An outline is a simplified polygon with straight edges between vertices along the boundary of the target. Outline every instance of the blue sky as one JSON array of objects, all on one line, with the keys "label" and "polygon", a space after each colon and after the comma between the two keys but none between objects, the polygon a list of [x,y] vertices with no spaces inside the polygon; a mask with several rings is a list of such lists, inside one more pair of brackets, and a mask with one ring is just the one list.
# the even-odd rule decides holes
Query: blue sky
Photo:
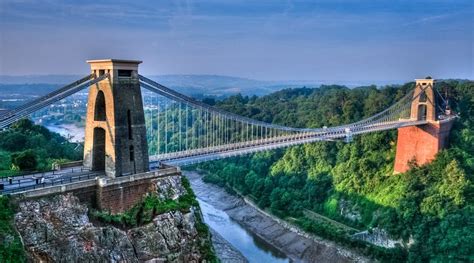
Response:
[{"label": "blue sky", "polygon": [[410,80],[428,75],[438,78],[474,78],[474,0],[396,1],[371,0],[277,1],[264,0],[254,1],[239,0],[231,1],[206,0],[202,1],[121,1],[0,0],[0,74],[7,75],[40,74],[83,74],[89,72],[84,60],[94,58],[117,58],[140,59],[144,61],[140,69],[142,74],[215,74],[245,77],[263,80],[312,80],[371,81]]}]

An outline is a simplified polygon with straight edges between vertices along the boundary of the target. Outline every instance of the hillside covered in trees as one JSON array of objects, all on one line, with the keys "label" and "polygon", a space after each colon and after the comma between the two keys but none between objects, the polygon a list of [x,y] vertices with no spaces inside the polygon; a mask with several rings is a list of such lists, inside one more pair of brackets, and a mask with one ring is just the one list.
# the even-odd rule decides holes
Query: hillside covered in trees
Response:
[{"label": "hillside covered in trees", "polygon": [[[473,189],[474,171],[474,82],[445,81],[436,83],[437,88],[442,91],[448,88],[452,107],[460,117],[456,122],[450,136],[451,146],[440,152],[431,164],[419,167],[415,166],[408,173],[393,175],[397,131],[380,132],[356,137],[352,143],[336,142],[320,142],[242,157],[205,163],[197,167],[207,172],[205,180],[234,190],[254,200],[261,208],[268,209],[276,215],[301,226],[306,230],[358,249],[385,261],[437,261],[474,261],[474,193]],[[350,89],[340,86],[324,86],[318,89],[301,88],[284,90],[262,97],[249,97],[235,96],[216,102],[216,106],[235,113],[268,122],[297,127],[315,127],[330,126],[353,122],[372,115],[391,105],[413,88],[414,82],[398,87],[385,87],[378,89],[373,86]],[[403,239],[404,246],[392,249],[384,249],[354,240],[351,236],[352,232],[323,220],[315,219],[312,213],[333,219],[358,230],[383,229],[394,239]]]},{"label": "hillside covered in trees", "polygon": [[12,125],[8,130],[0,132],[0,176],[4,176],[13,175],[24,172],[50,170],[54,162],[59,162],[67,160],[80,160],[82,157],[82,147],[74,143],[70,143],[67,139],[56,133],[50,132],[47,128],[38,125],[34,125],[32,121],[27,119],[23,119]]}]

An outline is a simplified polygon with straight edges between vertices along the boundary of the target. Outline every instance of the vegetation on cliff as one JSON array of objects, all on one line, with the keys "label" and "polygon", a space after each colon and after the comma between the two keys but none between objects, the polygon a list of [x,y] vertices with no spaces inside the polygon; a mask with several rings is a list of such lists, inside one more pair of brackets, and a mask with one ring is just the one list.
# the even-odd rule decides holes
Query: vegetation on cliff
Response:
[{"label": "vegetation on cliff", "polygon": [[[461,118],[457,120],[450,136],[451,147],[441,152],[431,164],[415,168],[404,174],[392,175],[396,143],[396,131],[380,132],[356,137],[353,143],[333,142],[320,142],[269,152],[260,153],[247,157],[229,159],[201,164],[200,168],[208,172],[207,181],[230,187],[254,199],[260,207],[270,209],[274,214],[295,222],[307,230],[323,236],[358,248],[386,261],[474,261],[474,209],[473,205],[474,147],[474,82],[445,81],[436,83],[439,89],[449,88],[452,106]],[[300,89],[284,90],[261,98],[234,96],[217,103],[218,107],[243,115],[269,122],[300,127],[320,127],[352,122],[370,116],[392,104],[413,87],[413,82],[399,87],[386,87],[379,89],[373,86],[350,89],[339,86],[325,86],[319,89]],[[325,221],[308,217],[307,210],[317,213],[359,229],[377,227],[385,229],[395,238],[403,239],[407,244],[412,238],[415,242],[406,249],[389,250],[376,248],[352,239],[349,233]]]},{"label": "vegetation on cliff", "polygon": [[17,262],[26,262],[25,252],[19,236],[14,227],[14,223],[13,222],[14,218],[15,210],[12,203],[10,202],[10,198],[5,196],[0,196],[0,262],[10,263]]}]

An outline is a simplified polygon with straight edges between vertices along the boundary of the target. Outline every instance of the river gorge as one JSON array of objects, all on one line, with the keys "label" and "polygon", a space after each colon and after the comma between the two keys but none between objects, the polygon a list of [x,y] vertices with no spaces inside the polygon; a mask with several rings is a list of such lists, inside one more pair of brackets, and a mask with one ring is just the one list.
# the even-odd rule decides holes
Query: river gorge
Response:
[{"label": "river gorge", "polygon": [[[203,182],[200,174],[194,171],[184,171],[185,175],[189,180],[203,212],[205,222],[210,227],[212,232],[216,233],[228,243],[223,252],[218,248],[213,240],[217,255],[225,262],[245,262],[245,258],[249,262],[358,262],[370,262],[367,258],[361,256],[332,242],[315,237],[310,236],[262,211],[249,202],[240,197],[230,194],[224,189],[214,185]],[[227,260],[222,255],[228,253],[228,249],[234,249],[235,254],[240,254],[240,259]]]}]

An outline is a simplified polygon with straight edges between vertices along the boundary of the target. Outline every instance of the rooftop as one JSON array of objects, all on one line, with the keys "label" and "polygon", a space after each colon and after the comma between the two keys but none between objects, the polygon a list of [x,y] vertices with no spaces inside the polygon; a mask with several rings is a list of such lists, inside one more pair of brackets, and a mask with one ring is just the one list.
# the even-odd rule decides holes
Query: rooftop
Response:
[{"label": "rooftop", "polygon": [[143,62],[139,60],[134,60],[116,59],[97,59],[95,60],[87,60],[86,62],[90,64],[95,63],[102,63],[106,62],[117,63],[122,63],[139,64]]}]

